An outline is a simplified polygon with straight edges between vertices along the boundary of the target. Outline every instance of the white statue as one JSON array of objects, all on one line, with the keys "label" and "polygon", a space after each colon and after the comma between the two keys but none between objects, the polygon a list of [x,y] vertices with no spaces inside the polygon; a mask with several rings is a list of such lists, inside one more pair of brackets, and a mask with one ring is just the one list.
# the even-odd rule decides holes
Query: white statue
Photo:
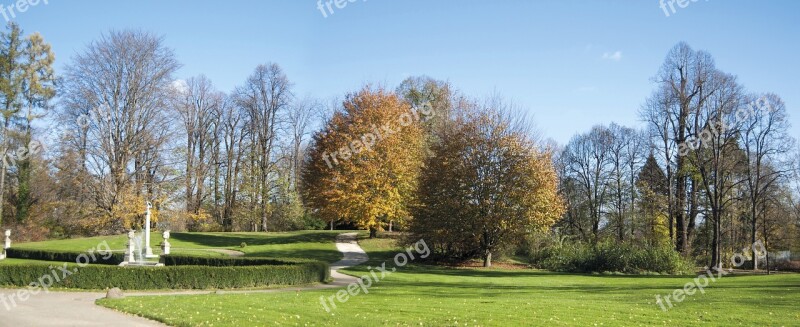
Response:
[{"label": "white statue", "polygon": [[171,231],[167,230],[162,233],[163,241],[161,244],[162,254],[165,255],[169,255],[170,253],[170,249],[171,245],[168,240],[170,237],[170,232]]},{"label": "white statue", "polygon": [[6,230],[5,233],[5,241],[3,249],[5,250],[10,248],[11,246],[11,240],[10,238],[11,234],[11,230]]},{"label": "white statue", "polygon": [[134,230],[130,230],[127,235],[128,237],[127,248],[123,264],[132,263],[136,263],[134,255],[135,249],[135,242],[134,240],[135,236],[135,232]]},{"label": "white statue", "polygon": [[0,252],[0,260],[2,260],[6,258],[6,250],[10,248],[11,246],[11,239],[10,241],[11,230],[6,230],[5,233],[5,241],[4,245],[3,250],[4,251]]}]

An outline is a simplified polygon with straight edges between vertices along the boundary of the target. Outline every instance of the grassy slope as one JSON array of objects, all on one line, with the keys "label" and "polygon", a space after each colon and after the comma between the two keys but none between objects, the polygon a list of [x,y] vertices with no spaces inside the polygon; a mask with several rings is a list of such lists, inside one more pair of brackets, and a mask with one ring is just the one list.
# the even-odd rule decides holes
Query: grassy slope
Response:
[{"label": "grassy slope", "polygon": [[[335,294],[334,290],[241,295],[235,294],[191,296],[135,297],[112,301],[101,300],[102,305],[180,326],[313,325],[371,326],[376,325],[466,325],[470,326],[587,325],[623,326],[678,325],[794,325],[800,318],[796,305],[800,299],[800,275],[724,277],[707,288],[705,294],[696,293],[665,314],[655,303],[655,294],[665,295],[689,281],[692,277],[638,277],[570,275],[524,270],[510,271],[494,270],[455,269],[415,266],[402,268],[370,288],[369,294],[361,294],[338,306],[332,313],[326,313],[320,303],[320,296],[328,297]],[[397,252],[389,240],[362,240],[361,245],[374,257],[369,264],[374,265]],[[367,271],[363,266],[348,271],[359,276]]]},{"label": "grassy slope", "polygon": [[[213,248],[235,250],[245,252],[245,256],[259,256],[293,258],[304,258],[315,259],[328,262],[334,262],[341,259],[341,255],[336,249],[334,242],[336,235],[342,232],[318,231],[302,231],[298,232],[272,233],[172,233],[170,240],[172,247],[172,253],[214,256],[224,256],[208,250]],[[15,244],[11,245],[16,248],[48,250],[72,251],[81,252],[96,247],[105,240],[113,251],[124,251],[127,237],[122,235],[100,237]],[[161,233],[152,233],[151,244],[155,253],[160,255],[161,251],[158,245],[162,242]],[[0,264],[12,264],[12,261],[2,260]],[[248,243],[244,249],[240,247],[242,242]]]}]

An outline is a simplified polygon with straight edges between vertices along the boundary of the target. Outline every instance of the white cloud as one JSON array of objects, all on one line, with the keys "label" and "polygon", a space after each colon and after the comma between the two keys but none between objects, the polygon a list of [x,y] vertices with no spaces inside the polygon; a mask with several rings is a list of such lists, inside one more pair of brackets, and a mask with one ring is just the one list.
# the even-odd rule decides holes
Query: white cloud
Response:
[{"label": "white cloud", "polygon": [[179,92],[184,92],[188,91],[188,85],[185,80],[179,79],[175,80],[171,83],[172,87]]},{"label": "white cloud", "polygon": [[607,52],[603,54],[602,59],[607,60],[620,61],[622,58],[622,53],[621,51],[617,51],[615,52]]}]

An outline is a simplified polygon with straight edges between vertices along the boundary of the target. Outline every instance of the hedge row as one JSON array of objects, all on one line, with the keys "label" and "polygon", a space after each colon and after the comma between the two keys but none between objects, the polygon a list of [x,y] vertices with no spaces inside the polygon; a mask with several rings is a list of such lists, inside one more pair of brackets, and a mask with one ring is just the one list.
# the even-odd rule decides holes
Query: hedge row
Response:
[{"label": "hedge row", "polygon": [[[82,253],[55,251],[16,249],[10,248],[7,253],[9,258],[14,258],[62,262],[58,264],[36,263],[22,265],[0,265],[0,285],[26,287],[35,282],[47,284],[51,280],[53,288],[102,289],[117,287],[128,290],[177,289],[220,289],[261,287],[277,285],[299,285],[325,281],[330,277],[329,265],[323,262],[297,259],[251,258],[209,258],[179,255],[171,255],[164,257],[165,267],[120,267],[116,266],[124,260],[124,254],[114,253],[108,260],[95,253],[95,260],[88,254],[82,257]],[[95,263],[81,267],[77,263]],[[63,262],[69,262],[64,270]]]},{"label": "hedge row", "polygon": [[81,268],[73,264],[68,265],[66,270],[74,273],[66,273],[58,266],[54,267],[46,264],[16,265],[0,265],[0,285],[25,287],[42,280],[47,285],[48,279],[53,282],[51,287],[85,289],[103,289],[117,287],[127,290],[180,289],[220,289],[261,287],[277,285],[299,285],[325,281],[329,275],[328,265],[321,262],[294,265],[230,267],[186,266],[147,267],[120,267],[97,265],[89,265]]},{"label": "hedge row", "polygon": [[[8,258],[27,259],[31,260],[52,261],[76,263],[84,263],[110,265],[117,265],[124,261],[124,253],[111,253],[110,258],[108,253],[102,254],[96,252],[92,254],[83,252],[76,252],[45,250],[40,250],[13,248],[6,249]],[[103,257],[108,257],[107,259]]]}]

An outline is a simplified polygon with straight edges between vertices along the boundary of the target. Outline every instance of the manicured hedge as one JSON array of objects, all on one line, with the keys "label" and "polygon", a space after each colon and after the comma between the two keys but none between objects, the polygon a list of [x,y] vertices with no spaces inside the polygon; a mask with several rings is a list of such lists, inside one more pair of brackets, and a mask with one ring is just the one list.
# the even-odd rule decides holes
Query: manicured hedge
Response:
[{"label": "manicured hedge", "polygon": [[[22,265],[0,265],[0,285],[27,287],[47,275],[55,277],[50,280],[60,280],[53,283],[52,287],[84,289],[103,289],[117,287],[128,290],[177,289],[220,289],[262,287],[276,285],[299,285],[326,281],[329,277],[329,265],[323,262],[298,259],[248,258],[208,258],[178,255],[172,255],[164,257],[165,267],[127,267],[109,266],[118,264],[124,260],[124,255],[116,253],[107,261],[96,255],[98,264],[92,264],[81,267],[75,263],[81,253],[16,249],[11,248],[8,252],[10,258],[30,259],[62,262],[58,264],[38,263]],[[64,262],[68,262],[66,272],[62,270]]]},{"label": "manicured hedge", "polygon": [[13,248],[6,249],[8,258],[26,259],[33,260],[52,261],[78,263],[79,256],[81,260],[80,263],[84,263],[89,259],[88,263],[94,264],[117,265],[124,261],[124,253],[112,253],[108,259],[104,259],[103,257],[108,257],[107,252],[105,255],[95,252],[92,256],[88,253],[82,252],[55,251],[53,250],[40,250]]},{"label": "manicured hedge", "polygon": [[299,285],[325,281],[328,277],[328,265],[321,262],[293,265],[275,265],[235,267],[184,266],[148,267],[119,267],[99,265],[91,265],[81,268],[73,264],[68,265],[67,270],[75,272],[63,279],[64,272],[57,266],[53,268],[46,264],[16,265],[0,265],[0,285],[25,287],[47,275],[56,275],[61,281],[53,283],[52,287],[84,289],[103,289],[117,287],[127,290],[178,289],[220,289],[261,287],[277,285]]}]

